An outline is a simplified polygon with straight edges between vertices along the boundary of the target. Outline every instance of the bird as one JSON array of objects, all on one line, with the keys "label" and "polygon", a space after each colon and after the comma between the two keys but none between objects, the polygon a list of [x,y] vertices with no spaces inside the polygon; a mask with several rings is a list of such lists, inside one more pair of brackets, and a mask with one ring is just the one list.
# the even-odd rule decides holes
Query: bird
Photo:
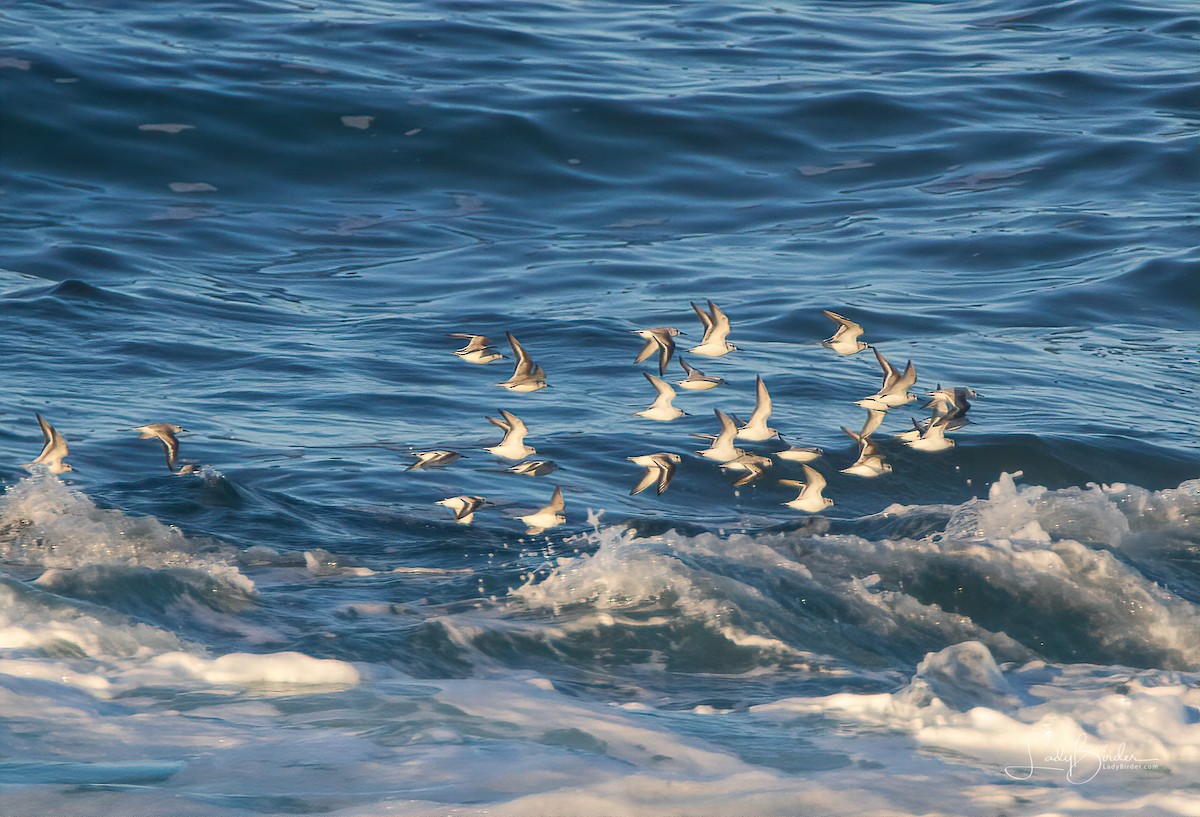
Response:
[{"label": "bird", "polygon": [[821,494],[827,483],[826,479],[818,472],[809,465],[801,465],[805,475],[805,481],[789,480],[779,480],[779,484],[793,487],[797,487],[801,489],[796,499],[790,501],[783,504],[801,511],[812,513],[817,513],[833,505],[833,500]]},{"label": "bird", "polygon": [[772,403],[769,393],[761,376],[756,378],[756,402],[754,410],[747,422],[738,431],[735,438],[753,441],[761,441],[770,439],[778,436],[778,431],[765,425],[772,412]]},{"label": "bird", "polygon": [[63,461],[68,455],[68,447],[65,439],[39,414],[35,413],[44,438],[44,445],[38,457],[23,466],[28,469],[34,465],[43,465],[50,474],[57,474],[75,470],[70,464]]},{"label": "bird", "polygon": [[444,466],[464,456],[460,453],[448,450],[434,450],[419,452],[414,451],[411,455],[418,459],[410,465],[404,470],[410,470]]},{"label": "bird", "polygon": [[931,418],[924,428],[914,419],[913,423],[914,427],[919,433],[918,439],[907,441],[905,444],[914,449],[924,451],[933,452],[945,450],[954,446],[956,441],[945,436],[949,420],[943,419]]},{"label": "bird", "polygon": [[643,372],[644,377],[653,385],[657,393],[657,397],[647,409],[635,413],[635,415],[662,422],[667,422],[686,415],[684,411],[672,405],[672,401],[676,396],[675,390],[665,381],[648,373]]},{"label": "bird", "polygon": [[536,535],[564,523],[565,518],[562,512],[565,507],[561,488],[556,486],[553,494],[550,503],[533,513],[516,517],[520,521],[526,523],[527,527],[526,535]]},{"label": "bird", "polygon": [[773,454],[777,459],[796,462],[810,462],[822,456],[824,452],[820,447],[810,447],[798,446],[787,442],[781,434],[776,433],[780,442],[788,447]]},{"label": "bird", "polygon": [[916,372],[911,360],[907,364],[903,373],[898,373],[877,349],[872,348],[884,374],[884,381],[876,394],[854,402],[862,407],[884,411],[903,405],[917,398],[907,390],[916,382]]},{"label": "bird", "polygon": [[485,498],[478,496],[461,495],[439,500],[435,504],[447,507],[453,511],[455,521],[460,524],[471,524],[476,511],[485,504],[490,504]]},{"label": "bird", "polygon": [[535,453],[535,449],[525,444],[524,439],[528,432],[527,425],[517,417],[504,409],[500,409],[500,413],[503,419],[487,417],[488,421],[504,430],[506,434],[498,445],[484,449],[498,457],[513,460],[521,460]]},{"label": "bird", "polygon": [[167,423],[154,423],[130,429],[139,433],[139,439],[158,439],[162,445],[165,453],[168,470],[174,472],[179,450],[179,444],[176,435],[186,433],[186,429],[178,425]]},{"label": "bird", "polygon": [[453,353],[465,361],[474,364],[487,364],[504,357],[493,348],[491,339],[485,336],[466,333],[449,333],[449,337],[468,339],[468,343]]},{"label": "bird", "polygon": [[679,361],[686,375],[684,380],[676,381],[676,385],[687,390],[701,391],[713,389],[719,385],[725,384],[726,381],[719,377],[709,376],[687,363],[681,356]]},{"label": "bird", "polygon": [[732,445],[737,432],[737,428],[733,420],[718,408],[713,411],[721,424],[721,432],[717,435],[699,435],[703,436],[711,436],[712,442],[709,448],[695,452],[701,456],[721,462],[728,462],[746,453],[745,451]]},{"label": "bird", "polygon": [[822,314],[839,325],[834,335],[827,339],[822,341],[822,345],[842,355],[852,355],[869,348],[869,344],[857,339],[864,333],[863,327],[857,323],[829,310],[822,310]]},{"label": "bird", "polygon": [[508,380],[495,384],[516,392],[530,392],[547,387],[545,371],[539,366],[535,365],[527,352],[510,332],[506,332],[506,336],[510,344],[516,361],[513,374]]},{"label": "bird", "polygon": [[967,387],[956,387],[952,389],[943,389],[939,384],[936,390],[928,393],[931,399],[924,407],[932,409],[931,416],[921,421],[913,428],[895,435],[898,439],[909,442],[919,439],[931,422],[940,421],[945,423],[943,434],[960,429],[970,422],[965,416],[971,407],[967,397],[976,397],[978,393]]},{"label": "bird", "polygon": [[674,337],[682,333],[677,328],[669,327],[656,327],[654,328],[633,331],[645,340],[645,344],[635,359],[635,363],[640,363],[658,351],[659,375],[663,376],[675,350]]},{"label": "bird", "polygon": [[748,473],[733,483],[733,487],[739,487],[758,479],[773,462],[769,457],[748,453],[743,453],[737,457],[719,465],[722,470],[743,471]]},{"label": "bird", "polygon": [[660,495],[665,492],[674,476],[678,464],[682,459],[680,455],[668,452],[661,452],[653,454],[631,457],[626,459],[647,469],[636,486],[630,491],[630,495],[635,495],[643,491],[653,484],[657,484],[657,494]]},{"label": "bird", "polygon": [[542,476],[551,473],[559,468],[554,462],[546,460],[531,460],[529,461],[521,462],[507,469],[510,472],[521,475],[536,476]]},{"label": "bird", "polygon": [[695,303],[691,304],[704,327],[704,333],[700,344],[688,351],[692,353],[710,357],[720,357],[738,348],[727,341],[727,337],[731,330],[730,322],[727,316],[709,299],[707,312],[697,307]]},{"label": "bird", "polygon": [[882,451],[877,443],[870,440],[867,434],[857,433],[843,426],[842,431],[855,440],[859,447],[859,455],[855,462],[846,468],[841,469],[841,473],[868,478],[873,478],[892,471],[893,467],[884,461]]}]

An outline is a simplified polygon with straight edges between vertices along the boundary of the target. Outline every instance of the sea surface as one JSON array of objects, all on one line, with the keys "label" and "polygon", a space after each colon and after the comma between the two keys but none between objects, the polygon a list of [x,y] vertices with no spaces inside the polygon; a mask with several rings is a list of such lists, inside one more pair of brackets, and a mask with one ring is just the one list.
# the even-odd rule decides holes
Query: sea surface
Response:
[{"label": "sea surface", "polygon": [[[655,2],[200,0],[130,3],[12,0],[0,6],[0,813],[7,815],[663,815],[1200,815],[1200,151],[1200,7],[1185,1]],[[790,444],[817,447],[832,506],[816,515],[789,508],[804,470],[784,461],[747,486],[696,453],[718,426],[714,409],[749,416],[759,375],[771,390],[774,426]],[[861,322],[865,339],[897,367],[914,362],[919,400],[891,410],[874,437],[894,471],[872,480],[839,472],[855,460],[864,398],[882,382],[873,352],[842,356],[819,343],[836,329],[824,308]],[[680,380],[679,356],[726,384],[675,398],[687,416],[661,423],[634,415],[654,399],[634,329],[680,328],[667,380]],[[978,392],[952,450],[921,452],[899,441],[938,384]],[[501,408],[521,417],[549,476],[518,476],[490,453]],[[712,359],[692,354],[709,300],[729,315],[734,352]],[[670,489],[630,495],[643,470],[625,458],[657,452],[682,455]],[[525,394],[496,387],[513,372],[509,331],[547,373],[548,388]],[[182,425],[180,457],[195,473],[171,474],[160,445],[129,430],[156,421]],[[70,473],[25,466],[42,447],[39,413],[68,440]],[[455,356],[456,332],[487,334],[506,359],[475,366]],[[516,518],[545,505],[561,486],[565,523],[534,535]],[[465,526],[436,501],[462,493],[492,500]],[[445,468],[406,470],[419,450],[463,453]]]}]

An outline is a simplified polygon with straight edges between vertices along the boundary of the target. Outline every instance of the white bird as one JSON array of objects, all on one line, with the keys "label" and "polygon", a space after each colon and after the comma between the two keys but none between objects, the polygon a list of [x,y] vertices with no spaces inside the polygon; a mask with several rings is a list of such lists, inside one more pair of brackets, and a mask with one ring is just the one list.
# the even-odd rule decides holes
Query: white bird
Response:
[{"label": "white bird", "polygon": [[412,455],[418,459],[405,469],[410,470],[435,467],[442,467],[462,457],[460,453],[448,450],[432,450],[434,451],[412,452]]},{"label": "white bird", "polygon": [[756,382],[756,401],[755,408],[749,419],[736,434],[736,438],[752,441],[761,441],[770,439],[778,436],[778,430],[768,427],[766,423],[772,412],[772,401],[762,377],[758,376]]},{"label": "white bird", "polygon": [[729,318],[709,299],[707,313],[692,303],[692,307],[704,326],[704,333],[700,344],[688,351],[692,353],[710,357],[720,357],[737,348],[726,340],[731,328]]},{"label": "white bird", "polygon": [[664,375],[675,349],[674,337],[680,335],[680,330],[672,327],[657,327],[649,329],[633,331],[645,340],[645,344],[635,359],[635,363],[641,363],[657,351],[660,375]]},{"label": "white bird", "polygon": [[679,361],[687,376],[684,380],[679,381],[675,384],[687,390],[705,391],[726,383],[721,377],[708,376],[688,363],[680,356]]},{"label": "white bird", "polygon": [[666,491],[676,471],[677,464],[681,462],[681,456],[675,453],[662,452],[653,454],[626,458],[630,461],[647,469],[636,486],[630,491],[630,495],[635,495],[643,491],[653,484],[657,484],[657,494],[661,495]]},{"label": "white bird", "polygon": [[[841,469],[842,473],[868,478],[873,478],[892,471],[893,467],[884,461],[882,451],[878,445],[869,439],[867,435],[855,432],[842,426],[842,431],[855,440],[859,447],[859,455],[856,461],[845,469]],[[868,427],[871,421],[868,417]]]},{"label": "white bird", "polygon": [[186,429],[178,425],[167,423],[154,423],[130,429],[139,433],[139,439],[158,439],[164,448],[167,466],[170,471],[175,472],[175,464],[179,449],[179,445],[176,434],[186,433]]},{"label": "white bird", "polygon": [[817,513],[833,505],[833,500],[821,494],[827,484],[826,479],[818,472],[809,465],[802,465],[805,476],[805,481],[789,480],[779,480],[779,484],[801,488],[797,498],[784,504],[795,509],[811,513]]},{"label": "white bird", "polygon": [[506,434],[498,445],[484,449],[498,457],[511,460],[521,460],[535,453],[535,449],[525,444],[524,439],[528,432],[525,423],[508,411],[501,409],[502,420],[491,417],[485,419],[504,430]]},{"label": "white bird", "polygon": [[916,440],[907,441],[906,445],[917,450],[932,452],[945,450],[954,446],[955,441],[945,436],[948,421],[944,419],[932,419],[923,429],[914,419],[913,423],[916,430],[920,432],[919,436]]},{"label": "white bird", "polygon": [[521,462],[507,469],[510,472],[521,475],[536,476],[542,476],[551,473],[559,468],[554,462],[545,460],[531,460],[529,461]]},{"label": "white bird", "polygon": [[667,422],[686,415],[684,411],[672,405],[672,401],[676,396],[675,390],[665,381],[648,373],[643,372],[644,377],[653,385],[657,393],[655,401],[646,409],[635,413],[635,415],[662,422]]},{"label": "white bird", "polygon": [[823,341],[822,345],[842,355],[852,355],[871,347],[858,339],[864,332],[863,327],[857,323],[829,310],[822,310],[823,315],[838,324],[838,328],[833,336]]},{"label": "white bird", "polygon": [[783,438],[781,434],[777,434],[779,441],[788,447],[783,450],[779,451],[774,454],[777,459],[796,462],[810,462],[822,456],[824,451],[818,447],[810,447],[800,446],[789,443]]},{"label": "white bird", "polygon": [[466,333],[450,333],[449,337],[468,339],[468,343],[453,353],[465,361],[474,364],[486,364],[504,357],[493,348],[491,339],[485,336]]},{"label": "white bird", "polygon": [[714,411],[721,425],[721,430],[719,434],[712,437],[712,442],[709,448],[695,452],[701,456],[721,462],[728,462],[746,453],[745,451],[732,445],[737,432],[737,428],[733,420],[726,414],[717,409]]},{"label": "white bird", "polygon": [[901,375],[884,357],[877,348],[873,350],[884,374],[884,379],[878,393],[854,402],[865,408],[885,411],[913,401],[917,398],[907,390],[917,382],[915,368],[910,360]]},{"label": "white bird", "polygon": [[516,361],[513,374],[508,380],[495,384],[516,392],[530,392],[547,387],[545,371],[539,366],[535,365],[528,354],[511,332],[507,332],[506,336],[510,344]]},{"label": "white bird", "polygon": [[49,473],[58,475],[65,472],[74,470],[71,465],[63,461],[68,455],[68,446],[64,438],[39,414],[35,414],[44,438],[44,445],[38,457],[23,466],[27,469],[34,465],[43,465]]},{"label": "white bird", "polygon": [[460,495],[437,501],[435,504],[449,508],[453,511],[455,521],[460,524],[471,524],[475,513],[479,508],[488,503],[485,498],[477,496]]},{"label": "white bird", "polygon": [[769,457],[748,453],[743,453],[737,457],[727,462],[722,463],[719,467],[724,470],[739,471],[744,471],[748,473],[733,483],[733,487],[740,487],[758,479],[773,462]]},{"label": "white bird", "polygon": [[914,428],[894,435],[899,439],[908,442],[918,440],[932,421],[942,421],[946,424],[943,433],[959,430],[970,422],[965,416],[971,407],[967,397],[976,397],[978,393],[967,387],[943,388],[939,385],[936,390],[928,393],[930,400],[924,407],[932,409],[931,416],[922,420]]},{"label": "white bird", "polygon": [[565,505],[560,487],[556,487],[552,496],[550,503],[534,513],[516,517],[527,525],[526,535],[536,535],[566,522],[563,512]]}]

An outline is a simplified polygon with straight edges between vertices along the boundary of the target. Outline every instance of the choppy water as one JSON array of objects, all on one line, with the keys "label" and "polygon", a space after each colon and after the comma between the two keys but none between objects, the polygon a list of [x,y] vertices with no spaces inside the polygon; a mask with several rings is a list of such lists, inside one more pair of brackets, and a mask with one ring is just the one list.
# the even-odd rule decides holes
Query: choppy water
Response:
[{"label": "choppy water", "polygon": [[[0,794],[10,814],[481,813],[1198,814],[1200,758],[1200,278],[1197,274],[1197,11],[1191,3],[382,3],[195,2],[124,7],[68,0],[0,8],[0,383]],[[954,450],[927,455],[892,439],[920,410],[894,409],[877,435],[895,472],[871,481],[840,474],[856,451],[839,426],[857,427],[880,372],[870,353],[843,358],[816,343],[833,331],[821,308],[853,316],[892,362],[915,361],[921,393],[941,382],[980,392]],[[689,435],[715,431],[713,408],[748,415],[759,373],[775,397],[772,424],[797,443],[821,446],[833,507],[815,518],[785,507],[793,464],[736,491]],[[729,384],[676,399],[691,416],[663,424],[632,416],[652,400],[630,329],[666,325],[700,336],[690,305],[709,298],[730,314],[737,353],[693,362]],[[509,361],[480,368],[454,358],[452,331],[518,335],[553,386],[528,395],[498,389]],[[517,477],[482,449],[500,438],[484,418],[505,407],[527,421],[532,446],[561,469],[548,477]],[[157,420],[187,426],[182,455],[205,465],[200,476],[170,476],[158,445],[127,430]],[[76,471],[60,479],[21,468],[41,446],[35,411],[67,435]],[[685,455],[669,492],[628,495],[640,472],[625,457],[662,450]],[[565,490],[567,524],[537,537],[512,518],[544,504],[556,484]],[[462,527],[435,501],[462,492],[498,501]],[[405,472],[410,451],[452,447],[468,457],[443,470]]]}]

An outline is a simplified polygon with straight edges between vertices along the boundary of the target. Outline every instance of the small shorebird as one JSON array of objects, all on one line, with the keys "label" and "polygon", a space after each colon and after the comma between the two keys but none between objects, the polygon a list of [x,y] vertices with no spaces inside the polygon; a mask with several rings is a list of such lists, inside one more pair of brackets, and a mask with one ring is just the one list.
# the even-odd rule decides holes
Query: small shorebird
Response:
[{"label": "small shorebird", "polygon": [[460,495],[437,501],[435,504],[447,507],[453,511],[455,521],[460,524],[471,524],[476,511],[488,502],[485,498],[477,496]]},{"label": "small shorebird", "polygon": [[809,465],[801,465],[805,475],[805,481],[789,480],[779,480],[779,484],[793,487],[797,487],[801,489],[796,499],[790,501],[783,504],[801,511],[812,513],[817,513],[833,505],[833,500],[821,494],[827,483],[825,478]]},{"label": "small shorebird", "polygon": [[854,402],[865,408],[886,411],[890,408],[894,408],[916,400],[915,396],[907,391],[916,383],[916,372],[911,360],[907,364],[903,374],[899,373],[884,357],[877,349],[873,349],[884,375],[884,379],[878,393]]},{"label": "small shorebird", "polygon": [[722,470],[743,471],[748,473],[733,483],[733,487],[740,487],[758,479],[773,462],[769,457],[748,453],[744,453],[733,459],[719,465]]},{"label": "small shorebird", "polygon": [[630,495],[635,495],[645,490],[653,484],[657,484],[657,494],[660,495],[666,491],[676,471],[677,464],[681,462],[681,457],[677,453],[660,452],[654,454],[631,457],[627,457],[628,460],[647,469],[636,486],[630,491]]},{"label": "small shorebird", "polygon": [[485,336],[466,333],[450,333],[448,337],[467,339],[468,343],[453,353],[465,361],[474,364],[487,364],[505,356],[495,351],[491,339]]},{"label": "small shorebird", "polygon": [[752,441],[764,441],[778,436],[778,430],[768,427],[766,423],[772,412],[772,401],[762,377],[758,376],[756,382],[756,402],[754,410],[747,422],[737,431],[736,438]]},{"label": "small shorebird", "polygon": [[949,420],[931,418],[924,428],[914,420],[914,429],[920,433],[917,439],[905,442],[910,447],[917,450],[932,452],[945,450],[954,446],[955,441],[945,436]]},{"label": "small shorebird", "polygon": [[707,303],[709,312],[702,310],[693,303],[691,305],[704,327],[704,333],[700,344],[688,351],[692,353],[710,357],[718,357],[738,349],[726,339],[731,330],[731,325],[728,318],[710,299]]},{"label": "small shorebird", "polygon": [[842,426],[842,431],[855,440],[859,447],[859,456],[853,464],[841,470],[842,473],[868,478],[873,478],[892,471],[892,466],[884,461],[882,452],[877,443],[870,440],[867,434],[857,433]]},{"label": "small shorebird", "polygon": [[796,462],[810,462],[822,456],[824,452],[820,447],[812,447],[798,446],[787,442],[781,434],[776,433],[780,442],[788,447],[773,454],[777,459]]},{"label": "small shorebird", "polygon": [[646,341],[635,360],[635,363],[640,363],[648,358],[657,351],[660,377],[664,375],[675,350],[674,337],[681,333],[677,328],[669,327],[657,327],[653,328],[632,331]]},{"label": "small shorebird", "polygon": [[507,469],[510,472],[521,475],[534,476],[542,476],[551,473],[559,468],[554,462],[546,460],[531,460],[529,461],[521,462]]},{"label": "small shorebird", "polygon": [[44,445],[38,457],[23,466],[27,469],[34,465],[43,465],[49,473],[58,475],[65,472],[74,470],[71,465],[63,461],[68,455],[68,446],[64,438],[39,414],[35,414],[44,438]]},{"label": "small shorebird", "polygon": [[705,391],[726,383],[721,377],[708,376],[688,363],[680,356],[679,361],[686,375],[684,380],[676,381],[676,385],[686,390]]},{"label": "small shorebird", "polygon": [[635,413],[635,415],[662,422],[667,422],[687,414],[672,404],[672,400],[677,396],[675,390],[665,381],[648,373],[643,372],[644,377],[654,386],[657,396],[653,403],[646,409]]},{"label": "small shorebird", "polygon": [[525,522],[528,528],[526,532],[527,535],[536,535],[564,523],[565,518],[562,512],[565,507],[561,488],[556,486],[553,494],[550,503],[533,513],[522,516],[516,517],[520,521]]},{"label": "small shorebird", "polygon": [[535,453],[535,449],[525,444],[524,439],[528,432],[525,423],[508,411],[500,409],[502,420],[491,417],[485,418],[490,422],[505,431],[505,435],[499,444],[485,449],[497,457],[512,460],[521,460]]},{"label": "small shorebird", "polygon": [[510,344],[516,361],[513,373],[508,380],[495,384],[516,392],[530,392],[547,387],[545,371],[539,366],[535,365],[528,354],[511,332],[507,332],[506,336]]},{"label": "small shorebird", "polygon": [[829,310],[822,310],[822,314],[839,325],[833,336],[822,341],[822,345],[842,355],[852,355],[866,349],[869,345],[857,339],[864,333],[863,327],[857,323]]},{"label": "small shorebird", "polygon": [[168,470],[174,472],[179,450],[179,444],[176,435],[186,433],[186,429],[178,425],[167,423],[154,423],[130,429],[139,433],[139,439],[158,439],[164,448]]},{"label": "small shorebird", "polygon": [[737,428],[733,420],[718,409],[713,410],[721,424],[721,432],[717,435],[696,435],[712,439],[712,441],[709,448],[695,452],[701,456],[724,463],[733,460],[747,452],[732,445],[737,432]]},{"label": "small shorebird", "polygon": [[463,457],[460,453],[448,450],[435,450],[420,452],[412,452],[412,456],[418,459],[405,469],[410,470],[445,466],[454,461]]}]

